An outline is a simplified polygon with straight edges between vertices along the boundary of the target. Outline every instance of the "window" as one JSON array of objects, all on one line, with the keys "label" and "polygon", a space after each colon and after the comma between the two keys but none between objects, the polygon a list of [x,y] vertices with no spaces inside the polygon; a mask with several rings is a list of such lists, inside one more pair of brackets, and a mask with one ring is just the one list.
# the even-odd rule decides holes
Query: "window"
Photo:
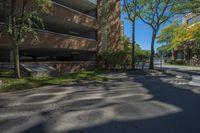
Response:
[{"label": "window", "polygon": [[198,18],[198,21],[200,21],[200,16],[196,17]]},{"label": "window", "polygon": [[187,21],[188,26],[189,25],[196,23],[195,22],[195,17],[191,18]]},{"label": "window", "polygon": [[191,18],[187,21],[188,26],[189,25],[191,25],[197,22],[200,22],[200,16],[195,17]]}]

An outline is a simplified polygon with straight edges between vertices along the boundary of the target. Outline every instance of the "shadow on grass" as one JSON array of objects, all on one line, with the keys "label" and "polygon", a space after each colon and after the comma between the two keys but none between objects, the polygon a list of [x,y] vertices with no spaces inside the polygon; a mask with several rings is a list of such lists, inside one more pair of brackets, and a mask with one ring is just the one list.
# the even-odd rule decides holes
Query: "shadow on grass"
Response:
[{"label": "shadow on grass", "polygon": [[100,74],[99,72],[91,71],[85,71],[78,73],[70,73],[62,75],[55,77],[42,77],[38,78],[30,77],[24,77],[24,76],[20,79],[14,79],[13,72],[11,71],[1,71],[0,74],[0,80],[2,80],[4,84],[2,91],[11,91],[22,90],[31,89],[39,87],[55,85],[67,85],[73,82],[77,82],[78,83],[82,81],[91,81],[95,80],[100,81],[106,81],[109,80],[105,77],[98,75]]}]

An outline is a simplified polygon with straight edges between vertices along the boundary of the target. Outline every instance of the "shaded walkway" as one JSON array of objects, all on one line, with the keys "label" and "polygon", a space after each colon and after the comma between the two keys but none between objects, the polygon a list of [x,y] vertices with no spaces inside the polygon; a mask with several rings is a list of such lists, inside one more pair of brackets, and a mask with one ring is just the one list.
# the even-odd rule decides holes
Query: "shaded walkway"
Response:
[{"label": "shaded walkway", "polygon": [[127,73],[115,73],[106,75],[113,79],[106,82],[92,82],[71,86],[59,86],[45,87],[32,92],[28,91],[7,95],[1,95],[0,106],[0,130],[3,132],[16,133],[20,132],[27,133],[110,133],[200,133],[200,88],[184,85],[178,85],[170,84],[170,81],[175,79],[173,76],[160,74],[162,75],[151,76],[144,74],[138,75]]}]

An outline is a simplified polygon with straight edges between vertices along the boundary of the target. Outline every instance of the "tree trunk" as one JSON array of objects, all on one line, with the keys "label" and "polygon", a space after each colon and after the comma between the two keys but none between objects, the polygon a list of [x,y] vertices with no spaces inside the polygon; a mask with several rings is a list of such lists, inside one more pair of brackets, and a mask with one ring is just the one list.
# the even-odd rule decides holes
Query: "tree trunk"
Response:
[{"label": "tree trunk", "polygon": [[132,70],[135,70],[135,18],[134,16],[132,23]]},{"label": "tree trunk", "polygon": [[21,78],[20,69],[19,56],[19,50],[18,46],[14,41],[13,44],[14,42],[13,47],[13,55],[14,61],[15,75],[16,78]]},{"label": "tree trunk", "polygon": [[157,30],[153,30],[152,38],[151,45],[151,51],[150,62],[149,69],[154,69],[154,57],[155,53],[154,46],[157,33]]},{"label": "tree trunk", "polygon": [[174,47],[171,51],[172,55],[172,60],[175,60],[176,58]]}]

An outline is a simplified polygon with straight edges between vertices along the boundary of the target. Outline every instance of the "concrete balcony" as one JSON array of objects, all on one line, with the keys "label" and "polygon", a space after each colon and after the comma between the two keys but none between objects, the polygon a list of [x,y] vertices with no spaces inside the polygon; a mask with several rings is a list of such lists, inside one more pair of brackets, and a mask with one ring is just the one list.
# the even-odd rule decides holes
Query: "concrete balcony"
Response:
[{"label": "concrete balcony", "polygon": [[97,5],[97,0],[52,0],[54,1],[68,7],[81,12],[83,13],[87,13],[89,11],[96,9]]},{"label": "concrete balcony", "polygon": [[55,2],[54,1],[51,9],[51,14],[49,14],[55,17],[55,19],[62,19],[60,20],[71,22],[85,26],[96,29],[98,28],[98,23],[96,19],[96,18],[90,16],[78,11],[68,7]]},{"label": "concrete balcony", "polygon": [[[36,30],[38,31],[38,35],[39,41],[34,41],[32,35],[26,35],[28,36],[25,41],[21,46],[20,44],[20,49],[24,49],[41,48],[52,48],[69,49],[73,50],[90,51],[94,51],[94,53],[97,49],[97,41],[90,39],[79,37],[64,34],[60,34],[52,32],[40,30]],[[0,47],[5,48],[11,48],[11,43],[10,38],[6,35],[2,35],[0,39]]]},{"label": "concrete balcony", "polygon": [[[57,2],[56,0],[51,3],[53,3],[49,14],[39,14],[43,17],[44,16],[50,16],[54,17],[55,20],[61,20],[66,22],[70,22],[85,26],[90,27],[88,28],[98,29],[98,23],[96,18],[86,14],[87,13],[82,12],[83,10],[78,10],[71,8],[70,4],[68,7],[69,2],[70,3],[74,3],[74,1],[78,2],[79,6],[76,7],[78,7],[90,9],[96,9],[93,7],[95,7],[93,3],[93,6],[89,8],[89,5],[87,6],[81,2],[83,0],[62,0]],[[31,10],[37,8],[35,4],[31,3],[28,4],[27,9]],[[17,0],[17,3],[20,8],[22,5],[22,0]],[[66,1],[64,5],[62,1]],[[85,12],[87,10],[85,9],[84,9]],[[81,6],[80,7],[80,2],[81,4]]]}]

